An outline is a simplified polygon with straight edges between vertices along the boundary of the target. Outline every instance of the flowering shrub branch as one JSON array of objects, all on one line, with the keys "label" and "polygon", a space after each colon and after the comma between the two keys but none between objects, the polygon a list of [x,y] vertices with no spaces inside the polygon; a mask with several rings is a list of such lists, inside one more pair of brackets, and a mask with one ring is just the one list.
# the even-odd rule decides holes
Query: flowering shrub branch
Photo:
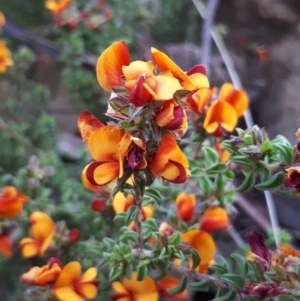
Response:
[{"label": "flowering shrub branch", "polygon": [[[299,253],[286,244],[277,245],[273,252],[267,246],[262,235],[254,231],[249,234],[249,244],[251,251],[247,254],[232,254],[229,260],[216,256],[217,243],[211,233],[231,229],[231,219],[235,214],[236,192],[243,192],[254,188],[290,197],[300,195],[300,141],[293,147],[282,135],[270,140],[265,129],[257,126],[244,130],[237,127],[239,119],[249,107],[249,97],[245,91],[225,82],[221,88],[210,86],[205,67],[197,64],[185,72],[162,51],[151,47],[151,61],[132,60],[127,44],[123,41],[117,41],[104,50],[97,61],[96,74],[100,86],[111,95],[107,102],[106,114],[110,120],[105,124],[88,111],[83,111],[78,118],[78,127],[89,154],[85,157],[86,165],[82,171],[81,178],[88,199],[92,199],[89,213],[80,212],[85,204],[73,191],[74,185],[66,188],[67,197],[77,200],[64,206],[46,203],[39,187],[47,188],[47,181],[56,177],[55,168],[41,163],[33,156],[29,164],[20,174],[25,180],[24,193],[12,185],[2,188],[0,196],[0,253],[7,258],[17,251],[25,258],[41,257],[45,265],[31,267],[21,275],[21,282],[30,287],[25,296],[26,300],[58,300],[63,301],[101,298],[103,290],[99,285],[108,284],[111,301],[147,300],[155,301],[162,297],[185,300],[190,291],[204,291],[215,288],[215,301],[240,300],[297,300],[299,293]],[[71,1],[47,1],[45,6],[54,15],[57,27],[76,27],[79,21],[87,24],[87,14],[94,12],[86,7],[76,20],[68,20],[67,12],[73,8]],[[9,73],[12,62],[9,50],[0,43],[0,71]],[[68,226],[63,217],[67,214],[80,217],[78,227]],[[13,239],[15,226],[21,228],[26,223],[24,237]],[[242,183],[237,188],[232,183],[238,176],[242,176]],[[99,1],[100,9],[107,10],[105,1]],[[13,135],[24,144],[25,137]],[[0,27],[6,19],[0,13]],[[10,131],[3,120],[0,127]],[[300,139],[300,129],[295,135]],[[13,248],[17,241],[18,251]],[[88,231],[81,231],[86,226]]]}]

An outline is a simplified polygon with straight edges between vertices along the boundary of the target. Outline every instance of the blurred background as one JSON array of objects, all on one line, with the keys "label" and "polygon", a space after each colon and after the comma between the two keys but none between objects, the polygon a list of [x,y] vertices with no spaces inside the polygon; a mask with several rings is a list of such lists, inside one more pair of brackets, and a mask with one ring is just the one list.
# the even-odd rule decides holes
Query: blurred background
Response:
[{"label": "blurred background", "polygon": [[[70,213],[69,202],[80,201],[85,207],[91,199],[80,183],[80,173],[88,158],[77,128],[77,117],[85,108],[105,122],[106,99],[110,96],[103,92],[97,82],[95,68],[98,55],[115,40],[124,40],[129,46],[133,59],[150,59],[150,46],[154,47],[167,53],[185,70],[201,62],[203,21],[191,0],[133,0],[129,1],[109,0],[72,0],[69,6],[60,12],[46,8],[46,0],[17,1],[0,0],[0,10],[4,13],[6,20],[0,36],[12,54],[14,65],[6,72],[0,74],[0,184],[6,186],[7,182],[25,186],[24,177],[30,156],[34,154],[38,156],[41,164],[55,166],[56,174],[44,186],[51,189],[51,197],[59,201],[62,209],[59,214],[72,225],[80,222]],[[228,48],[243,84],[251,99],[251,110],[256,124],[266,128],[272,139],[279,133],[285,136],[294,144],[296,131],[300,126],[300,101],[299,97],[300,77],[300,4],[298,0],[220,0],[216,10],[214,25]],[[234,222],[240,235],[245,238],[255,222],[260,230],[268,231],[269,223],[264,198],[261,194],[248,193],[245,202],[251,205],[250,209],[238,203],[240,214]],[[300,239],[299,200],[275,199],[281,227],[293,236],[295,245]],[[217,48],[213,43],[209,59],[211,84],[219,86],[230,78]],[[4,276],[6,269],[12,261],[3,263],[0,259],[0,298],[7,296],[1,287],[1,283],[9,289],[16,289],[15,276]],[[253,221],[248,212],[253,207],[261,216],[262,222]],[[10,297],[6,300],[18,300]]]}]

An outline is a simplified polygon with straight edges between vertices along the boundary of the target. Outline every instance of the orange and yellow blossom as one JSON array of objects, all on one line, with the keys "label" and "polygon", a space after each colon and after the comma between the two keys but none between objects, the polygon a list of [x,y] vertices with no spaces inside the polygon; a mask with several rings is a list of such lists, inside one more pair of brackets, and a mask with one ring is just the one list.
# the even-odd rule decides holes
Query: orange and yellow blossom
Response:
[{"label": "orange and yellow blossom", "polygon": [[[215,243],[212,237],[206,232],[202,230],[192,230],[182,234],[182,242],[188,243],[196,250],[199,255],[201,259],[201,263],[199,265],[195,270],[202,273],[207,273],[208,266],[212,264],[213,264],[215,255],[216,249]],[[190,261],[190,269],[192,265]]]},{"label": "orange and yellow blossom", "polygon": [[97,297],[98,292],[97,288],[100,282],[97,278],[97,268],[93,267],[89,268],[85,273],[81,275],[81,266],[79,262],[73,261],[64,266],[56,280],[54,284],[52,289],[56,297],[61,301],[83,301],[86,299],[93,299]]},{"label": "orange and yellow blossom", "polygon": [[2,11],[0,11],[0,28],[4,26],[6,21],[5,15],[4,15]]},{"label": "orange and yellow blossom", "polygon": [[249,105],[249,100],[248,96],[244,90],[239,90],[235,89],[233,85],[229,83],[225,83],[221,88],[218,100],[213,103],[209,108],[206,115],[203,126],[206,131],[210,134],[212,134],[217,137],[222,136],[224,130],[230,132],[232,132],[236,126],[239,117],[241,117]]},{"label": "orange and yellow blossom", "polygon": [[231,155],[229,151],[225,150],[223,150],[222,145],[222,143],[218,142],[215,144],[215,148],[219,155],[219,158],[220,162],[227,163]]},{"label": "orange and yellow blossom", "polygon": [[9,236],[4,234],[0,234],[0,252],[3,256],[8,257],[10,257],[11,256],[13,251],[12,250],[12,242]]},{"label": "orange and yellow blossom", "polygon": [[97,78],[101,87],[107,91],[111,92],[113,87],[125,86],[130,92],[128,101],[136,106],[142,106],[147,103],[154,100],[166,100],[171,99],[176,91],[182,88],[179,82],[179,80],[173,77],[171,72],[167,71],[162,74],[156,75],[154,73],[155,66],[152,62],[136,61],[131,62],[128,47],[124,41],[118,41],[109,46],[100,56],[97,63]]},{"label": "orange and yellow blossom", "polygon": [[70,5],[71,1],[72,0],[46,0],[45,6],[51,13],[55,15],[60,13],[64,10]]},{"label": "orange and yellow blossom", "polygon": [[92,133],[96,130],[104,126],[104,124],[94,116],[94,115],[87,111],[83,111],[80,115],[78,119],[78,128],[80,132],[82,138],[84,142],[87,142]]},{"label": "orange and yellow blossom", "polygon": [[180,193],[176,199],[177,214],[178,218],[183,220],[183,221],[187,222],[191,221],[194,216],[194,212],[196,204],[196,199],[194,195],[184,193]]},{"label": "orange and yellow blossom", "polygon": [[[128,194],[126,198],[122,192],[119,191],[114,197],[113,202],[113,207],[116,214],[123,212],[127,212],[128,211],[130,207],[134,205],[134,197],[132,194]],[[154,208],[152,204],[148,204],[144,206],[143,205],[141,212],[143,220],[146,220],[154,216]],[[129,226],[129,228],[134,229],[135,225],[133,221]]]},{"label": "orange and yellow blossom", "polygon": [[175,63],[164,53],[152,47],[151,50],[151,54],[154,61],[161,71],[165,72],[169,72],[176,78],[180,81],[181,89],[189,90],[193,91],[202,88],[208,88],[209,84],[208,80],[206,76],[206,70],[203,66],[199,65],[192,67],[189,71],[185,72]]},{"label": "orange and yellow blossom", "polygon": [[8,72],[6,71],[10,68],[9,67],[13,66],[14,62],[13,63],[12,56],[10,50],[6,47],[6,43],[4,40],[0,40],[0,74],[3,73]]},{"label": "orange and yellow blossom", "polygon": [[24,258],[28,258],[36,256],[42,256],[46,250],[49,246],[54,236],[55,232],[55,224],[53,220],[46,214],[42,212],[35,212],[30,215],[29,219],[31,226],[29,232],[31,238],[25,238],[20,241],[19,246],[21,252]]},{"label": "orange and yellow blossom", "polygon": [[181,183],[185,182],[186,178],[190,173],[188,167],[188,161],[185,156],[181,150],[178,146],[175,139],[172,134],[168,134],[164,136],[159,145],[157,152],[154,154],[150,163],[150,169],[154,176],[160,177],[170,182],[177,183]]},{"label": "orange and yellow blossom", "polygon": [[29,201],[29,197],[28,197],[24,195],[18,190],[15,187],[11,186],[7,186],[1,191],[0,196],[0,218],[5,218],[9,219],[14,217],[20,213],[23,209],[23,205]]},{"label": "orange and yellow blossom", "polygon": [[133,171],[139,169],[144,169],[147,165],[145,144],[143,140],[128,133],[125,134],[124,130],[120,129],[113,125],[104,126],[92,132],[88,140],[88,147],[91,155],[95,161],[86,166],[83,172],[84,183],[87,179],[92,185],[104,185],[109,183],[118,177],[122,177],[124,170],[124,163],[127,163],[126,168],[129,168]]},{"label": "orange and yellow blossom", "polygon": [[208,106],[211,100],[212,93],[212,89],[208,88],[203,88],[199,89],[195,92],[187,96],[185,100],[189,105],[191,110],[196,113],[200,114],[204,113],[206,106]]},{"label": "orange and yellow blossom", "polygon": [[155,122],[156,120],[157,125],[171,131],[176,131],[182,137],[186,133],[187,127],[187,118],[186,113],[184,108],[178,104],[176,102],[174,99],[170,99],[172,100],[165,101],[162,106],[156,113]]},{"label": "orange and yellow blossom", "polygon": [[150,277],[146,277],[144,280],[140,281],[137,280],[137,273],[133,271],[130,279],[124,278],[121,282],[117,281],[112,283],[112,287],[115,293],[111,296],[111,300],[116,301],[158,301],[159,297],[159,292],[158,294],[157,288],[154,282]]},{"label": "orange and yellow blossom", "polygon": [[90,153],[92,157],[95,161],[86,166],[83,171],[83,175],[91,184],[96,185],[103,185],[107,184],[115,179],[119,175],[120,171],[120,162],[119,145],[121,140],[124,135],[124,130],[118,128],[114,125],[107,125],[99,128],[93,131],[88,140],[88,148]]},{"label": "orange and yellow blossom", "polygon": [[228,222],[229,224],[229,220],[227,212],[223,208],[219,207],[211,207],[206,209],[200,219],[200,225],[201,229],[207,232],[210,232],[223,229],[227,229],[229,227]]},{"label": "orange and yellow blossom", "polygon": [[21,276],[21,280],[24,284],[31,285],[42,286],[54,283],[54,282],[60,274],[62,270],[62,265],[60,261],[56,258],[52,257],[47,264],[41,267],[33,266],[29,271],[25,273]]},{"label": "orange and yellow blossom", "polygon": [[173,295],[172,296],[169,292],[168,294],[168,289],[172,289],[178,286],[180,281],[180,280],[174,277],[169,276],[165,276],[162,280],[158,281],[157,284],[161,297],[165,298],[169,298],[177,300],[186,300],[188,293],[187,289],[186,289],[180,293]]}]

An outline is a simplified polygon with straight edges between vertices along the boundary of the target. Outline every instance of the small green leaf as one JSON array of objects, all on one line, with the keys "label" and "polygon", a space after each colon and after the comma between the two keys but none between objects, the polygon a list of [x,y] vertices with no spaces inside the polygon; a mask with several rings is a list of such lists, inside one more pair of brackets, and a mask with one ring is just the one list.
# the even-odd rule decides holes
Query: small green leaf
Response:
[{"label": "small green leaf", "polygon": [[228,273],[228,271],[227,267],[226,267],[222,265],[213,265],[209,267],[211,268],[209,269],[211,269],[219,273],[220,275]]},{"label": "small green leaf", "polygon": [[127,226],[134,220],[139,210],[140,210],[138,206],[134,205],[130,207],[127,213],[126,221],[125,222]]},{"label": "small green leaf", "polygon": [[120,212],[122,213],[117,213],[119,214],[115,215],[114,219],[113,219],[115,223],[120,223],[125,224],[126,220],[127,214],[126,212]]},{"label": "small green leaf", "polygon": [[187,279],[186,276],[183,276],[180,281],[180,282],[177,287],[176,287],[172,289],[167,289],[168,293],[172,295],[178,294],[184,291],[186,287],[187,283]]},{"label": "small green leaf", "polygon": [[242,276],[229,273],[221,275],[221,279],[225,282],[232,285],[241,290],[242,289],[244,288],[245,284],[245,278],[242,277]]},{"label": "small green leaf", "polygon": [[209,178],[205,176],[201,177],[200,175],[199,180],[199,185],[203,192],[206,196],[209,196],[213,190],[213,184]]},{"label": "small green leaf", "polygon": [[248,173],[245,177],[243,181],[240,185],[240,186],[236,188],[236,191],[239,192],[243,192],[248,190],[252,188],[254,188],[253,187],[255,183],[255,175],[253,173],[249,172]]},{"label": "small green leaf", "polygon": [[121,269],[119,265],[116,265],[112,266],[112,267],[110,271],[109,276],[110,281],[113,281],[117,279],[121,274],[122,269]]},{"label": "small green leaf", "polygon": [[101,262],[98,267],[99,270],[110,264],[110,262],[109,258],[105,257],[107,258],[104,258]]},{"label": "small green leaf", "polygon": [[175,232],[168,238],[170,246],[171,245],[177,245],[181,243],[181,233],[178,231]]},{"label": "small green leaf", "polygon": [[153,188],[148,188],[150,189],[145,190],[145,194],[147,198],[152,198],[159,206],[162,202],[162,197],[158,190],[157,190]]},{"label": "small green leaf", "polygon": [[193,249],[190,249],[190,251],[192,259],[193,264],[192,267],[193,271],[196,267],[198,267],[201,262],[201,259],[198,253],[195,249],[191,248]]},{"label": "small green leaf", "polygon": [[218,192],[222,192],[224,189],[224,183],[222,174],[218,173],[219,174],[216,174],[214,185],[215,187],[215,191]]},{"label": "small green leaf", "polygon": [[230,157],[230,161],[239,165],[245,165],[243,166],[251,167],[251,168],[256,164],[253,161],[248,158],[241,155],[233,155]]},{"label": "small green leaf", "polygon": [[228,169],[226,165],[227,164],[222,163],[218,163],[214,165],[207,168],[206,171],[207,174],[212,175],[210,174],[222,173],[226,172]]},{"label": "small green leaf", "polygon": [[199,282],[193,282],[188,284],[188,287],[194,291],[200,291],[204,292],[208,291],[210,282],[208,278],[205,279]]},{"label": "small green leaf", "polygon": [[133,265],[134,264],[128,263],[127,263],[125,271],[125,273],[124,273],[126,278],[130,279],[132,277]]},{"label": "small green leaf", "polygon": [[230,290],[229,292],[224,295],[222,295],[219,297],[213,299],[212,301],[233,301],[235,299],[236,295],[236,291],[234,290]]},{"label": "small green leaf", "polygon": [[296,300],[292,298],[287,295],[279,295],[278,297],[277,295],[276,301],[293,301]]},{"label": "small green leaf", "polygon": [[261,190],[270,190],[278,188],[283,184],[285,178],[283,172],[279,172],[275,174],[274,174],[266,181],[255,185],[255,188]]},{"label": "small green leaf", "polygon": [[140,265],[137,269],[137,281],[141,281],[145,279],[149,274],[149,270],[147,266],[145,265]]},{"label": "small green leaf", "polygon": [[202,146],[201,151],[204,156],[206,161],[208,165],[212,165],[218,162],[219,160],[217,152],[213,149],[209,147],[205,146]]},{"label": "small green leaf", "polygon": [[232,254],[231,256],[238,264],[240,268],[241,275],[245,278],[247,275],[248,271],[248,267],[245,257],[239,254]]},{"label": "small green leaf", "polygon": [[158,230],[158,229],[155,219],[151,218],[148,219],[144,222],[142,224],[143,228],[147,228],[151,230],[153,232],[157,232]]},{"label": "small green leaf", "polygon": [[120,236],[119,240],[123,242],[130,241],[134,242],[135,243],[136,243],[138,238],[138,234],[136,232],[132,231],[128,231],[124,233]]}]

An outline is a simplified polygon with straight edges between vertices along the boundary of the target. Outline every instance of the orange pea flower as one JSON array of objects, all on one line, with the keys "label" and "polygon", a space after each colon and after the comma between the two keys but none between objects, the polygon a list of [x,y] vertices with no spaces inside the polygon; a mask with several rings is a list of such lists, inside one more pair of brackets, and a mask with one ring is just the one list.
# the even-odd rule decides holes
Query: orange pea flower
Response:
[{"label": "orange pea flower", "polygon": [[0,12],[0,28],[2,28],[5,24],[6,21],[5,16],[2,12],[1,10]]},{"label": "orange pea flower", "polygon": [[9,236],[4,234],[0,234],[0,252],[3,256],[8,257],[10,257],[12,254],[12,242]]},{"label": "orange pea flower", "polygon": [[102,122],[95,117],[94,115],[87,111],[83,111],[80,115],[78,119],[78,127],[81,134],[82,138],[84,142],[87,142],[93,131],[94,131],[104,126]]},{"label": "orange pea flower", "polygon": [[19,214],[23,209],[23,205],[27,202],[29,201],[29,197],[28,197],[24,195],[18,190],[15,187],[11,186],[7,186],[1,191],[0,198],[0,218],[12,218]]},{"label": "orange pea flower", "polygon": [[169,294],[167,290],[170,289],[172,289],[178,286],[180,281],[179,279],[169,276],[165,276],[162,280],[158,281],[157,284],[161,297],[165,298],[169,298],[177,300],[186,300],[186,299],[188,295],[187,289],[186,288],[183,292],[173,295]]},{"label": "orange pea flower", "polygon": [[200,223],[201,229],[207,232],[211,232],[217,230],[225,229],[228,228],[229,219],[226,210],[220,207],[212,207],[206,209],[200,219]]},{"label": "orange pea flower", "polygon": [[93,159],[96,160],[85,167],[82,177],[89,182],[93,185],[104,185],[114,180],[119,175],[120,169],[120,162],[119,145],[122,138],[124,134],[124,130],[116,128],[116,126],[112,125],[108,125],[99,128],[93,131],[88,140],[88,148]]},{"label": "orange pea flower", "polygon": [[196,199],[194,195],[184,193],[180,193],[182,194],[179,194],[176,200],[177,212],[178,218],[179,218],[187,222],[191,221],[194,216],[194,211],[196,204]]},{"label": "orange pea flower", "polygon": [[203,125],[204,129],[210,134],[212,134],[218,137],[222,136],[224,130],[229,132],[233,131],[238,121],[238,117],[234,108],[228,103],[223,101],[217,100],[210,106],[207,112]]},{"label": "orange pea flower", "polygon": [[194,93],[186,97],[186,102],[190,105],[190,109],[196,113],[201,114],[203,113],[206,107],[210,102],[212,94],[212,89],[208,88],[202,88],[200,89],[199,89]]},{"label": "orange pea flower", "polygon": [[235,89],[233,85],[229,83],[225,83],[220,90],[219,99],[212,104],[209,108],[206,115],[203,126],[206,131],[210,134],[212,134],[217,137],[222,136],[224,130],[229,132],[233,131],[238,121],[238,118],[241,117],[249,105],[249,99],[247,93],[243,90],[239,90]]},{"label": "orange pea flower", "polygon": [[150,163],[150,168],[153,175],[161,177],[166,180],[170,182],[177,183],[181,183],[185,182],[186,178],[190,174],[188,168],[188,162],[185,156],[181,150],[178,146],[175,139],[172,134],[165,135],[160,143],[157,151],[152,158],[152,160]]},{"label": "orange pea flower", "polygon": [[287,169],[286,170],[287,174],[286,176],[285,183],[284,181],[285,186],[290,187],[295,189],[295,194],[296,196],[300,196],[300,166],[293,166]]},{"label": "orange pea flower", "polygon": [[115,293],[110,297],[114,301],[158,301],[159,297],[158,291],[156,286],[154,282],[150,277],[146,277],[144,280],[140,281],[137,280],[137,273],[133,271],[130,279],[124,278],[121,282],[117,281],[112,283],[112,287]]},{"label": "orange pea flower", "polygon": [[47,264],[42,267],[33,266],[27,273],[25,273],[21,276],[21,280],[24,284],[31,285],[42,286],[54,283],[54,282],[60,274],[62,270],[62,265],[60,261],[56,258],[52,257]]},{"label": "orange pea flower", "polygon": [[182,89],[190,90],[194,90],[202,88],[209,88],[209,83],[207,77],[205,76],[206,72],[205,68],[201,65],[195,66],[189,70],[190,71],[185,72],[176,64],[164,53],[154,48],[151,48],[152,57],[154,61],[160,69],[164,72],[170,72],[173,76],[181,81],[181,85]]},{"label": "orange pea flower", "polygon": [[55,15],[60,13],[64,10],[70,5],[71,1],[72,0],[46,0],[45,6],[51,13]]},{"label": "orange pea flower", "polygon": [[64,266],[61,272],[55,282],[53,286],[53,291],[56,297],[61,301],[84,301],[84,298],[89,299],[93,299],[97,297],[98,292],[97,288],[100,282],[96,277],[97,275],[97,269],[94,267],[89,268],[82,276],[81,273],[81,266],[79,262],[73,261]]},{"label": "orange pea flower", "polygon": [[7,72],[7,71],[14,63],[12,59],[12,56],[10,50],[6,47],[6,43],[4,40],[0,40],[0,74],[3,73]]},{"label": "orange pea flower", "polygon": [[[132,194],[128,194],[126,198],[122,192],[119,191],[115,196],[113,200],[113,207],[116,214],[123,212],[127,212],[128,211],[130,207],[134,205],[134,197]],[[142,211],[141,211],[143,219],[144,220],[146,220],[150,218],[154,215],[154,208],[152,204],[148,204],[148,205],[142,207]],[[129,228],[134,229],[135,225],[133,221],[129,226]]]},{"label": "orange pea flower", "polygon": [[[207,273],[208,266],[212,264],[214,260],[214,256],[216,251],[216,248],[215,243],[212,237],[206,232],[202,230],[192,230],[182,234],[182,242],[189,243],[198,253],[201,259],[201,263],[200,264],[195,270],[202,273]],[[192,266],[191,262],[190,264],[190,268]]]},{"label": "orange pea flower", "polygon": [[19,246],[21,252],[24,258],[28,258],[36,256],[42,256],[46,250],[49,246],[54,236],[55,232],[55,224],[51,218],[46,214],[42,212],[35,212],[30,215],[29,219],[31,226],[29,232],[31,238],[25,238],[20,241]]},{"label": "orange pea flower", "polygon": [[187,118],[186,113],[183,107],[179,105],[172,98],[171,100],[165,101],[160,109],[156,112],[156,116],[155,119],[158,126],[162,127],[171,131],[173,131],[177,130],[181,137],[186,133],[187,127]]},{"label": "orange pea flower", "polygon": [[219,96],[219,100],[229,103],[235,110],[237,115],[237,117],[241,117],[246,110],[248,109],[249,103],[249,98],[247,94],[244,90],[238,90],[230,83],[225,83],[221,88]]},{"label": "orange pea flower", "polygon": [[300,127],[295,134],[296,136],[296,137],[300,139]]},{"label": "orange pea flower", "polygon": [[155,66],[152,62],[136,61],[131,62],[129,51],[125,42],[123,41],[118,41],[109,46],[100,56],[97,63],[97,78],[101,87],[107,91],[111,92],[113,87],[119,86],[125,86],[130,92],[128,101],[136,106],[141,106],[152,100],[169,100],[177,90],[182,89],[178,79],[172,76],[172,73],[167,70],[163,74],[155,75],[154,72]]},{"label": "orange pea flower", "polygon": [[225,150],[222,150],[222,143],[218,143],[220,142],[216,143],[215,148],[217,151],[219,155],[220,161],[225,163],[228,162],[229,159],[231,155],[229,151]]}]

